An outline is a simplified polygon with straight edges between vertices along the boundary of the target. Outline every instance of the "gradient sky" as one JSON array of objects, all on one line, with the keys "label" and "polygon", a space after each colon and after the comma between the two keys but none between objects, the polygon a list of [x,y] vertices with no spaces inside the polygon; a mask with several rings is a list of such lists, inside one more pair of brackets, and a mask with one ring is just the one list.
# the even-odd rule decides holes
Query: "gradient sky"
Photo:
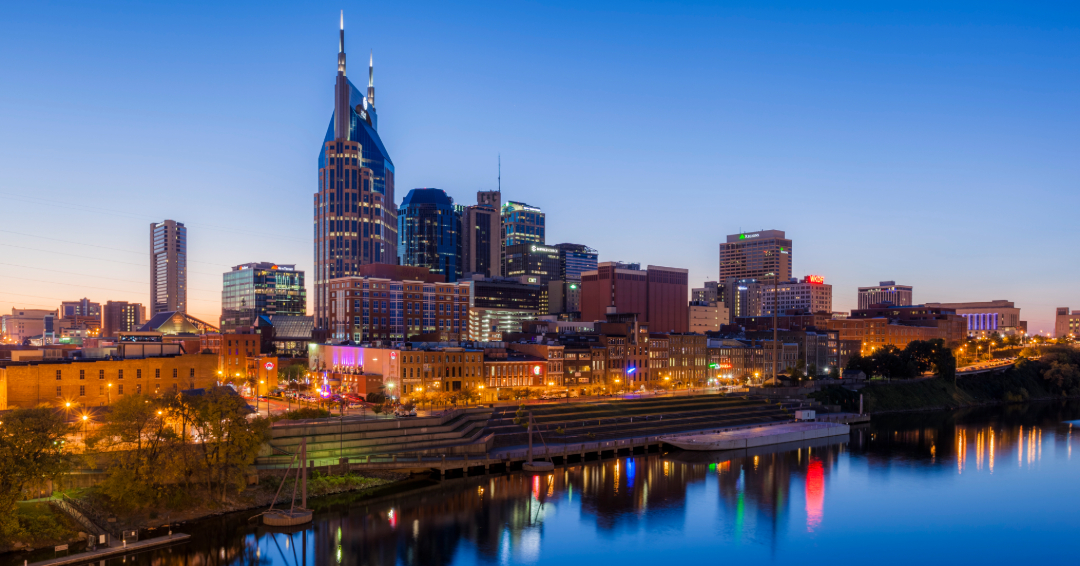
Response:
[{"label": "gradient sky", "polygon": [[500,151],[504,198],[540,206],[547,212],[548,243],[575,242],[599,248],[601,258],[689,268],[692,287],[717,277],[719,241],[736,232],[780,228],[792,238],[795,274],[822,274],[834,288],[834,310],[854,308],[857,287],[891,279],[915,286],[915,302],[1014,300],[1033,331],[1052,331],[1054,306],[1080,307],[1075,231],[1080,204],[1078,146],[1080,131],[1080,12],[1075,3],[807,2],[382,2],[198,2],[8,2],[0,25],[0,313],[14,306],[56,308],[61,299],[149,301],[149,222],[171,217],[189,226],[190,313],[215,324],[220,313],[221,274],[232,265],[254,261],[290,262],[311,273],[311,224],[317,153],[332,112],[339,9],[344,9],[350,76],[362,87],[369,50],[374,49],[379,129],[397,170],[397,199],[415,187],[443,188],[461,204],[475,203],[475,191],[494,189]]}]

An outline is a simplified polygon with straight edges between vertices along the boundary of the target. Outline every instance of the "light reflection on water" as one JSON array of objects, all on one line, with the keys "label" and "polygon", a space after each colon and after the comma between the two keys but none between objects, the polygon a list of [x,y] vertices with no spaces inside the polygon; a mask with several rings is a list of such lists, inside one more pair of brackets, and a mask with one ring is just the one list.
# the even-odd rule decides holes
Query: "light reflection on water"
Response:
[{"label": "light reflection on water", "polygon": [[908,564],[912,562],[997,563],[1076,556],[1080,546],[1073,534],[1080,525],[1077,468],[1072,466],[1072,425],[1064,421],[1080,418],[1080,405],[1076,403],[988,409],[963,413],[934,413],[877,417],[872,425],[840,439],[823,439],[805,444],[727,453],[686,453],[626,457],[563,467],[545,476],[516,474],[448,480],[443,486],[376,500],[334,504],[318,511],[314,527],[289,535],[247,526],[244,517],[228,517],[189,530],[197,539],[187,546],[140,555],[127,562],[139,564],[218,564],[317,565],[332,564],[412,565],[654,563],[673,560],[757,560],[765,562],[835,563],[838,559],[871,556],[876,564]]}]

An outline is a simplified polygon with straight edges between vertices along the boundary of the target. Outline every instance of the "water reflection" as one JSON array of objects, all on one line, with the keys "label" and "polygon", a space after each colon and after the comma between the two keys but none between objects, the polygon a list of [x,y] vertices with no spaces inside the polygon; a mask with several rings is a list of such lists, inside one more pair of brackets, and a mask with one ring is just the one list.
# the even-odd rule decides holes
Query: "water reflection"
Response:
[{"label": "water reflection", "polygon": [[[950,493],[958,481],[1001,473],[1004,467],[1038,472],[1043,465],[1060,465],[1072,459],[1072,424],[1065,422],[1080,417],[1077,403],[975,411],[886,416],[844,438],[736,452],[647,455],[572,465],[543,476],[517,474],[463,478],[400,495],[367,501],[324,501],[312,528],[288,534],[248,526],[245,516],[232,516],[187,529],[195,538],[186,546],[140,555],[127,561],[139,564],[216,565],[220,564],[325,565],[329,564],[410,565],[571,563],[580,552],[604,560],[604,553],[632,552],[632,562],[664,560],[673,549],[689,553],[694,548],[725,549],[742,557],[778,560],[785,549],[795,553],[816,548],[853,528],[863,509],[852,501],[873,507],[884,476],[901,475],[933,493]],[[1003,482],[977,495],[981,498],[998,497],[1011,487]],[[874,534],[885,544],[898,544],[890,530]],[[1048,502],[1032,501],[1034,511]]]}]

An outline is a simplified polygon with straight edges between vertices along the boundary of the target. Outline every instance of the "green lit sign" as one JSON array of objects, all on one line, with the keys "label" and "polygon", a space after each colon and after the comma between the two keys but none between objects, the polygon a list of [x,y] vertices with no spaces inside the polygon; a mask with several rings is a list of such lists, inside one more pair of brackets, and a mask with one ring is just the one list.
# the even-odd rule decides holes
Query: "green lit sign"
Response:
[{"label": "green lit sign", "polygon": [[759,237],[760,235],[761,234],[740,234],[738,239],[742,240]]},{"label": "green lit sign", "polygon": [[572,290],[575,290],[579,287],[575,284],[572,284],[568,287]]}]

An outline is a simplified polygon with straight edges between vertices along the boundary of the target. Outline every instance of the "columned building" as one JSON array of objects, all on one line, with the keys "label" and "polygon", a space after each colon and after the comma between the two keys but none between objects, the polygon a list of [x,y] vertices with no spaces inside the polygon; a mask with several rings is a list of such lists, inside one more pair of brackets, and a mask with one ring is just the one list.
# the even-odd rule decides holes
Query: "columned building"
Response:
[{"label": "columned building", "polygon": [[908,306],[912,305],[912,287],[907,285],[898,285],[893,281],[881,281],[878,286],[866,287],[858,287],[858,309],[868,309],[873,305],[878,304],[889,303],[896,306]]},{"label": "columned building", "polygon": [[369,82],[366,96],[347,78],[343,22],[342,18],[339,43],[338,66],[334,95],[334,112],[319,155],[318,188],[314,196],[315,327],[327,330],[330,315],[329,280],[337,278],[354,276],[360,266],[372,264],[397,264],[398,224],[394,192],[394,166],[377,132],[377,118],[374,99],[373,62],[369,60]]},{"label": "columned building", "polygon": [[151,259],[150,263],[151,279],[151,316],[161,312],[186,312],[187,304],[186,235],[186,227],[181,223],[170,220],[150,224],[151,238]]},{"label": "columned building", "polygon": [[993,300],[995,301],[955,303],[925,303],[926,307],[949,309],[955,310],[956,314],[964,317],[967,323],[967,329],[968,335],[978,337],[987,336],[996,332],[1003,335],[1009,335],[1018,334],[1026,331],[1026,322],[1020,320],[1020,310],[1013,302],[1005,300]]}]

